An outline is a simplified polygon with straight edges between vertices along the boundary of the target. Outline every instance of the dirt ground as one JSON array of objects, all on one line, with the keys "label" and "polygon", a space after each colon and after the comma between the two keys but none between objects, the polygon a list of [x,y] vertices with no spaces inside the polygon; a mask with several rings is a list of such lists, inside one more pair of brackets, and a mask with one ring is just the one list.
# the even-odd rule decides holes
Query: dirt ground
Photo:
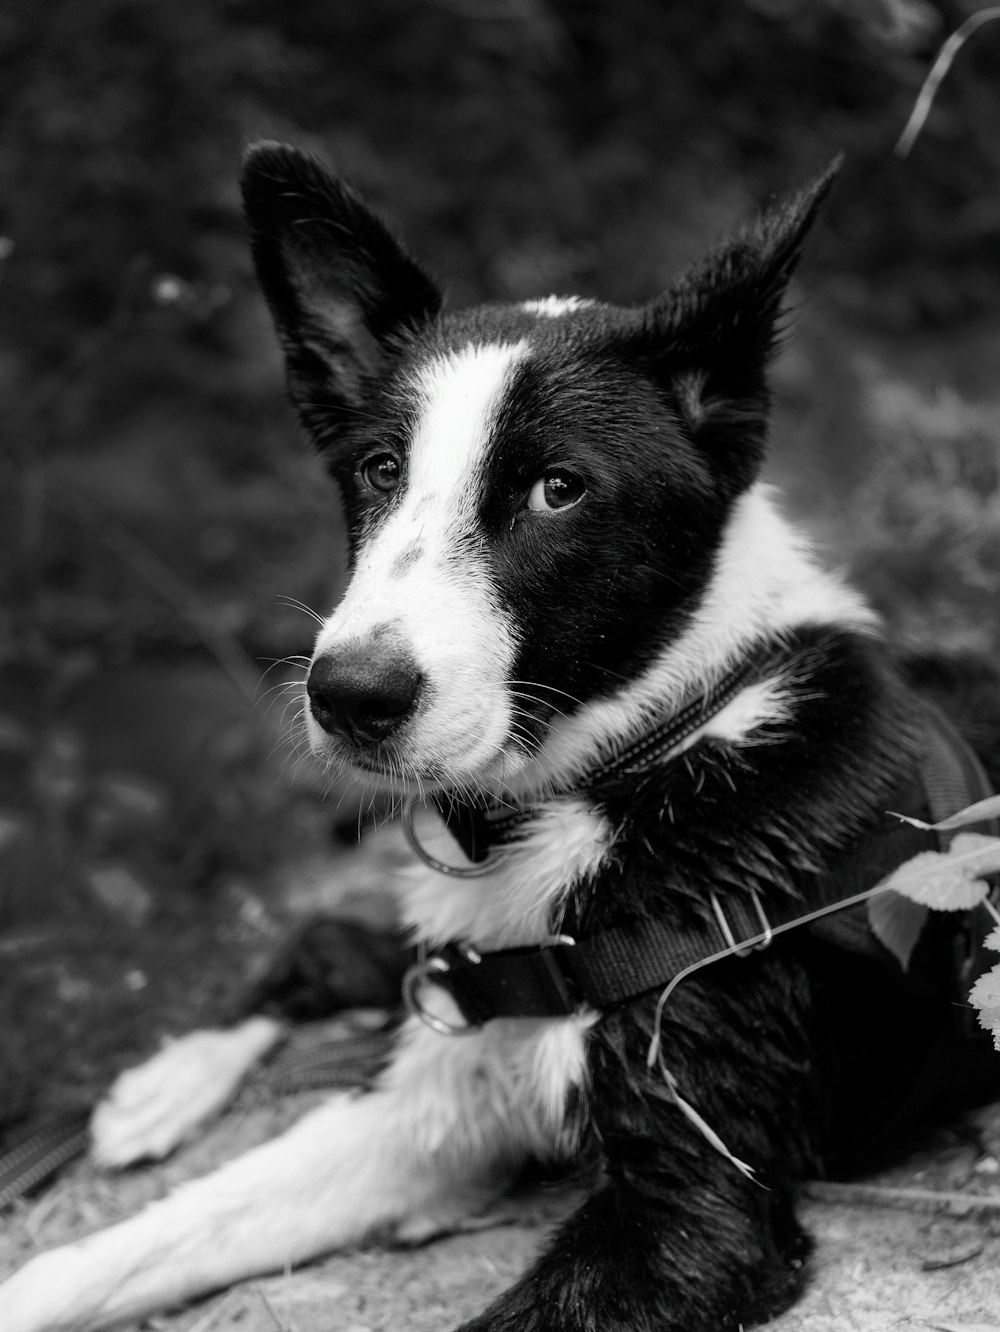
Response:
[{"label": "dirt ground", "polygon": [[[887,1332],[891,1329],[940,1329],[944,1332],[998,1332],[1000,1323],[1000,1106],[993,1106],[938,1134],[899,1167],[854,1186],[815,1185],[803,1205],[803,1216],[817,1243],[809,1288],[798,1306],[771,1325],[779,1332]],[[543,1242],[546,1229],[574,1204],[575,1196],[567,1187],[537,1187],[523,1192],[473,1230],[409,1250],[374,1250],[337,1256],[303,1269],[250,1282],[178,1313],[157,1317],[142,1326],[164,1332],[275,1332],[439,1332],[480,1310],[522,1271]],[[19,1205],[6,1224],[0,1244],[0,1276],[39,1248],[76,1236],[129,1213],[184,1178],[195,1175],[275,1131],[316,1100],[313,1094],[273,1105],[237,1108],[204,1138],[166,1164],[108,1179],[82,1163],[39,1199]]]}]

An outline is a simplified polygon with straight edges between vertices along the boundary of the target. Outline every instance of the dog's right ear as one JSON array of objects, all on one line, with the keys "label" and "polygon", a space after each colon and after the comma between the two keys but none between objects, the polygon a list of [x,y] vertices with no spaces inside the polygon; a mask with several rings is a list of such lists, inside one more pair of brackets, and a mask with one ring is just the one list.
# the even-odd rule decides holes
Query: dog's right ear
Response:
[{"label": "dog's right ear", "polygon": [[264,142],[250,148],[244,163],[242,191],[255,268],[285,354],[290,396],[318,445],[329,441],[346,421],[357,416],[366,396],[366,384],[378,375],[390,356],[395,338],[434,317],[441,305],[441,294],[432,281],[408,255],[365,201],[311,155],[283,144]]}]

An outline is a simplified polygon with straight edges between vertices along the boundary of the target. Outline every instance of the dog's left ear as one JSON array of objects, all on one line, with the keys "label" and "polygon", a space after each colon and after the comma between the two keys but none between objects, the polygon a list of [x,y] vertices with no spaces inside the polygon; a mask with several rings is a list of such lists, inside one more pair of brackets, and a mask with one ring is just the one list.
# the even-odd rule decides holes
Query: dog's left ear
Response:
[{"label": "dog's left ear", "polygon": [[770,402],[766,373],[777,342],[782,301],[813,222],[841,167],[839,157],[805,191],[775,204],[684,273],[667,292],[647,307],[645,325],[647,348],[655,347],[657,377],[663,382],[688,433],[704,454],[723,493],[738,494],[753,482],[762,461]]},{"label": "dog's left ear", "polygon": [[363,408],[367,386],[382,371],[399,336],[433,317],[441,306],[441,293],[361,196],[309,154],[280,143],[263,142],[250,149],[245,161],[241,185],[255,268],[285,353],[290,394],[307,428],[319,443],[326,443]]}]

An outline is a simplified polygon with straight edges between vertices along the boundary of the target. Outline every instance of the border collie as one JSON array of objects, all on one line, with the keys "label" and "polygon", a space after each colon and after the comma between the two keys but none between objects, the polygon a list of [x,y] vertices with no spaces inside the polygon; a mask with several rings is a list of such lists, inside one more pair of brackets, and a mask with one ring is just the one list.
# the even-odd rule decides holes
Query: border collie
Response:
[{"label": "border collie", "polygon": [[[895,844],[886,811],[935,812],[923,773],[948,728],[912,688],[937,668],[900,665],[860,595],[820,566],[759,481],[769,410],[767,374],[788,281],[835,169],[726,240],[648,304],[625,308],[573,297],[445,312],[439,290],[356,193],[299,150],[267,143],[250,151],[242,184],[256,267],[286,358],[292,400],[342,492],[351,542],[351,584],[319,633],[306,687],[306,728],[317,758],[420,805],[402,914],[421,952],[405,981],[410,1010],[390,1064],[371,1091],[334,1096],[286,1133],[115,1226],[33,1259],[0,1290],[4,1332],[97,1329],[370,1239],[423,1240],[485,1209],[530,1159],[577,1162],[589,1190],[521,1280],[466,1326],[466,1332],[731,1332],[774,1317],[800,1290],[809,1244],[794,1216],[795,1185],[810,1173],[846,1170],[900,1128],[914,1099],[927,1111],[927,1057],[956,1101],[997,1090],[1000,1063],[956,1063],[956,947],[966,946],[967,917],[934,916],[903,949],[883,947],[849,904],[922,844]],[[262,1016],[181,1040],[123,1079],[95,1118],[95,1153],[108,1165],[164,1154],[213,1110],[281,1037],[280,1021]]]}]

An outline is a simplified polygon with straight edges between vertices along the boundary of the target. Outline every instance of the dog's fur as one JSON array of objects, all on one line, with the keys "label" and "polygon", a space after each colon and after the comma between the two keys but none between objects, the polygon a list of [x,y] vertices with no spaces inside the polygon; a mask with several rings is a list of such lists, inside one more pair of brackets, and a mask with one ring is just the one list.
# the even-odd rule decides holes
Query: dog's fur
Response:
[{"label": "dog's fur", "polygon": [[[292,398],[342,490],[353,553],[350,588],[319,634],[308,685],[307,731],[315,754],[397,794],[451,791],[532,804],[534,816],[492,874],[466,881],[415,868],[401,908],[414,937],[432,946],[458,940],[482,950],[539,942],[558,929],[569,904],[583,933],[649,917],[681,928],[709,899],[755,889],[765,903],[809,894],[826,867],[879,816],[920,745],[915,696],[861,597],[819,566],[758,481],[768,417],[766,373],[787,284],[831,175],[737,233],[648,305],[628,309],[568,298],[444,314],[438,290],[358,197],[303,153],[266,144],[250,155],[243,184],[256,266],[285,352]],[[5,1332],[95,1328],[371,1237],[424,1238],[483,1208],[530,1157],[586,1159],[593,1187],[525,1277],[466,1328],[492,1332],[721,1332],[768,1319],[797,1295],[808,1245],[793,1213],[794,1187],[808,1172],[854,1160],[896,1109],[916,1061],[947,1024],[944,1002],[903,1000],[885,974],[800,929],[753,957],[721,961],[680,986],[662,1016],[664,1059],[684,1095],[758,1177],[754,1183],[709,1145],[646,1063],[657,995],[560,1019],[505,1019],[453,1038],[411,1019],[376,1090],[334,1098],[288,1133],[113,1228],[33,1260],[0,1294]],[[98,1154],[111,1165],[166,1151],[224,1097],[281,1033],[278,1021],[263,1018],[179,1042],[122,1082],[94,1124]],[[774,664],[695,734],[682,757],[587,795],[578,782],[589,769],[766,645]],[[950,693],[949,667],[911,667],[911,675]],[[426,987],[436,1016],[461,1020],[445,990]],[[459,856],[442,835],[441,858]]]}]

